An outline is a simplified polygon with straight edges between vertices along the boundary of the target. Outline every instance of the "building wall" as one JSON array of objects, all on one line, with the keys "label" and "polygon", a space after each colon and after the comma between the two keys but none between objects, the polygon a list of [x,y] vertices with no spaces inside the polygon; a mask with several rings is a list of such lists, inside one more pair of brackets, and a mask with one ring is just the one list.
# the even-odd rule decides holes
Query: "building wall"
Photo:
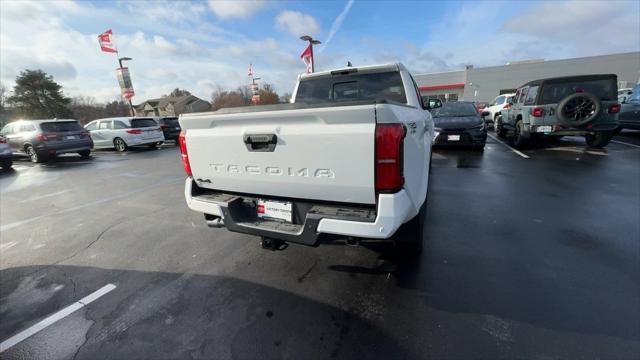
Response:
[{"label": "building wall", "polygon": [[[640,52],[628,53],[559,60],[524,63],[482,68],[474,68],[467,70],[433,74],[422,74],[414,76],[419,87],[439,85],[447,85],[465,83],[464,88],[454,89],[460,92],[459,100],[478,101],[491,101],[503,91],[509,89],[514,89],[527,82],[538,79],[551,77],[605,73],[613,73],[618,75],[619,86],[626,87],[640,82]],[[438,90],[428,90],[429,95]],[[421,91],[424,96],[428,92]]]}]

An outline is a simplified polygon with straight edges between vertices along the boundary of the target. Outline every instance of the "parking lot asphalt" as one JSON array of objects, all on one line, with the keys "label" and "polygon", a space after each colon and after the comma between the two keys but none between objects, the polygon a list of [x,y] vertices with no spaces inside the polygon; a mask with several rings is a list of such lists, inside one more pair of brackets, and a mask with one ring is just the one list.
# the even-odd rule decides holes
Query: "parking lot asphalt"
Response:
[{"label": "parking lot asphalt", "polygon": [[[396,253],[391,245],[325,245],[315,248],[292,245],[285,250],[273,252],[261,249],[258,238],[205,227],[203,216],[187,209],[183,195],[184,176],[177,149],[167,144],[158,150],[131,151],[125,154],[99,150],[90,161],[66,156],[50,164],[34,165],[23,160],[16,161],[14,170],[0,175],[0,340],[7,349],[0,355],[3,359],[126,359],[130,358],[303,359],[533,358],[636,359],[640,353],[640,132],[625,132],[604,150],[585,149],[584,140],[573,138],[516,153],[504,143],[489,137],[485,153],[441,148],[434,153],[428,199],[426,251],[418,258],[406,258]],[[20,342],[15,339],[34,326],[43,329]],[[59,315],[69,305],[79,310]]]}]

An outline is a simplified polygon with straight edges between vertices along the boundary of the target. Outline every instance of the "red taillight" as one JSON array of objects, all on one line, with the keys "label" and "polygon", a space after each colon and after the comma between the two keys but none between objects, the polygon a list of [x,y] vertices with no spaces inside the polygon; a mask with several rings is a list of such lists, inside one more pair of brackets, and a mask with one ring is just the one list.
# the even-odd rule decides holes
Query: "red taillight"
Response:
[{"label": "red taillight", "polygon": [[6,143],[6,139],[2,137],[0,137],[0,143]]},{"label": "red taillight", "polygon": [[375,184],[376,192],[383,193],[393,193],[401,190],[404,184],[403,169],[403,140],[406,134],[406,128],[401,124],[376,124],[375,141]]},{"label": "red taillight", "polygon": [[91,134],[87,131],[83,131],[80,135],[82,137],[89,137],[90,135]]},{"label": "red taillight", "polygon": [[45,141],[52,140],[57,138],[57,134],[39,134],[35,136],[38,141]]},{"label": "red taillight", "polygon": [[531,115],[534,117],[542,117],[544,114],[544,108],[538,107],[531,109]]},{"label": "red taillight", "polygon": [[191,177],[192,175],[192,171],[190,165],[188,153],[186,143],[186,130],[184,130],[180,132],[178,143],[179,141],[179,145],[181,156],[182,162],[187,176]]},{"label": "red taillight", "polygon": [[613,104],[611,104],[608,109],[608,113],[613,114],[614,114],[618,113],[621,109],[621,105],[617,103]]},{"label": "red taillight", "polygon": [[129,129],[131,130],[126,130],[127,133],[132,134],[142,134],[143,132],[142,130],[138,129]]}]

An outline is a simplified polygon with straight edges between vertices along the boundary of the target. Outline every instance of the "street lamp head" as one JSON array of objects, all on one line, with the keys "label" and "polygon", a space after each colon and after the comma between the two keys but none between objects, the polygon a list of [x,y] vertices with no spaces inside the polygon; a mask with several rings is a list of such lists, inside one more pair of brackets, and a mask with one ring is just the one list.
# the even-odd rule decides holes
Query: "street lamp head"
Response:
[{"label": "street lamp head", "polygon": [[320,44],[322,42],[318,40],[311,40],[311,43],[314,45]]},{"label": "street lamp head", "polygon": [[313,38],[307,35],[303,35],[305,36],[301,36],[300,39],[304,41],[311,41],[312,39]]},{"label": "street lamp head", "polygon": [[122,57],[120,58],[119,59],[119,60],[124,61],[134,60],[132,58],[128,57]]}]

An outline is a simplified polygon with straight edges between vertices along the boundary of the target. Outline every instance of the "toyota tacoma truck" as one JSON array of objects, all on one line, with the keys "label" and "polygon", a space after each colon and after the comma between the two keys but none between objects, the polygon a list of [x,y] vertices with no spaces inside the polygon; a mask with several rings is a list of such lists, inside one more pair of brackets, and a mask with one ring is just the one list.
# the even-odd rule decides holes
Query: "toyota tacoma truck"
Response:
[{"label": "toyota tacoma truck", "polygon": [[391,239],[398,245],[415,253],[422,251],[432,142],[434,135],[434,125],[427,105],[422,103],[415,81],[402,63],[350,68],[299,75],[291,103],[222,109],[213,112],[182,114],[179,120],[182,131],[178,139],[182,160],[186,172],[185,197],[189,208],[202,213],[210,227],[225,226],[228,230],[262,237],[262,247],[274,249],[288,242],[316,246],[326,239],[342,238],[350,241]]}]

